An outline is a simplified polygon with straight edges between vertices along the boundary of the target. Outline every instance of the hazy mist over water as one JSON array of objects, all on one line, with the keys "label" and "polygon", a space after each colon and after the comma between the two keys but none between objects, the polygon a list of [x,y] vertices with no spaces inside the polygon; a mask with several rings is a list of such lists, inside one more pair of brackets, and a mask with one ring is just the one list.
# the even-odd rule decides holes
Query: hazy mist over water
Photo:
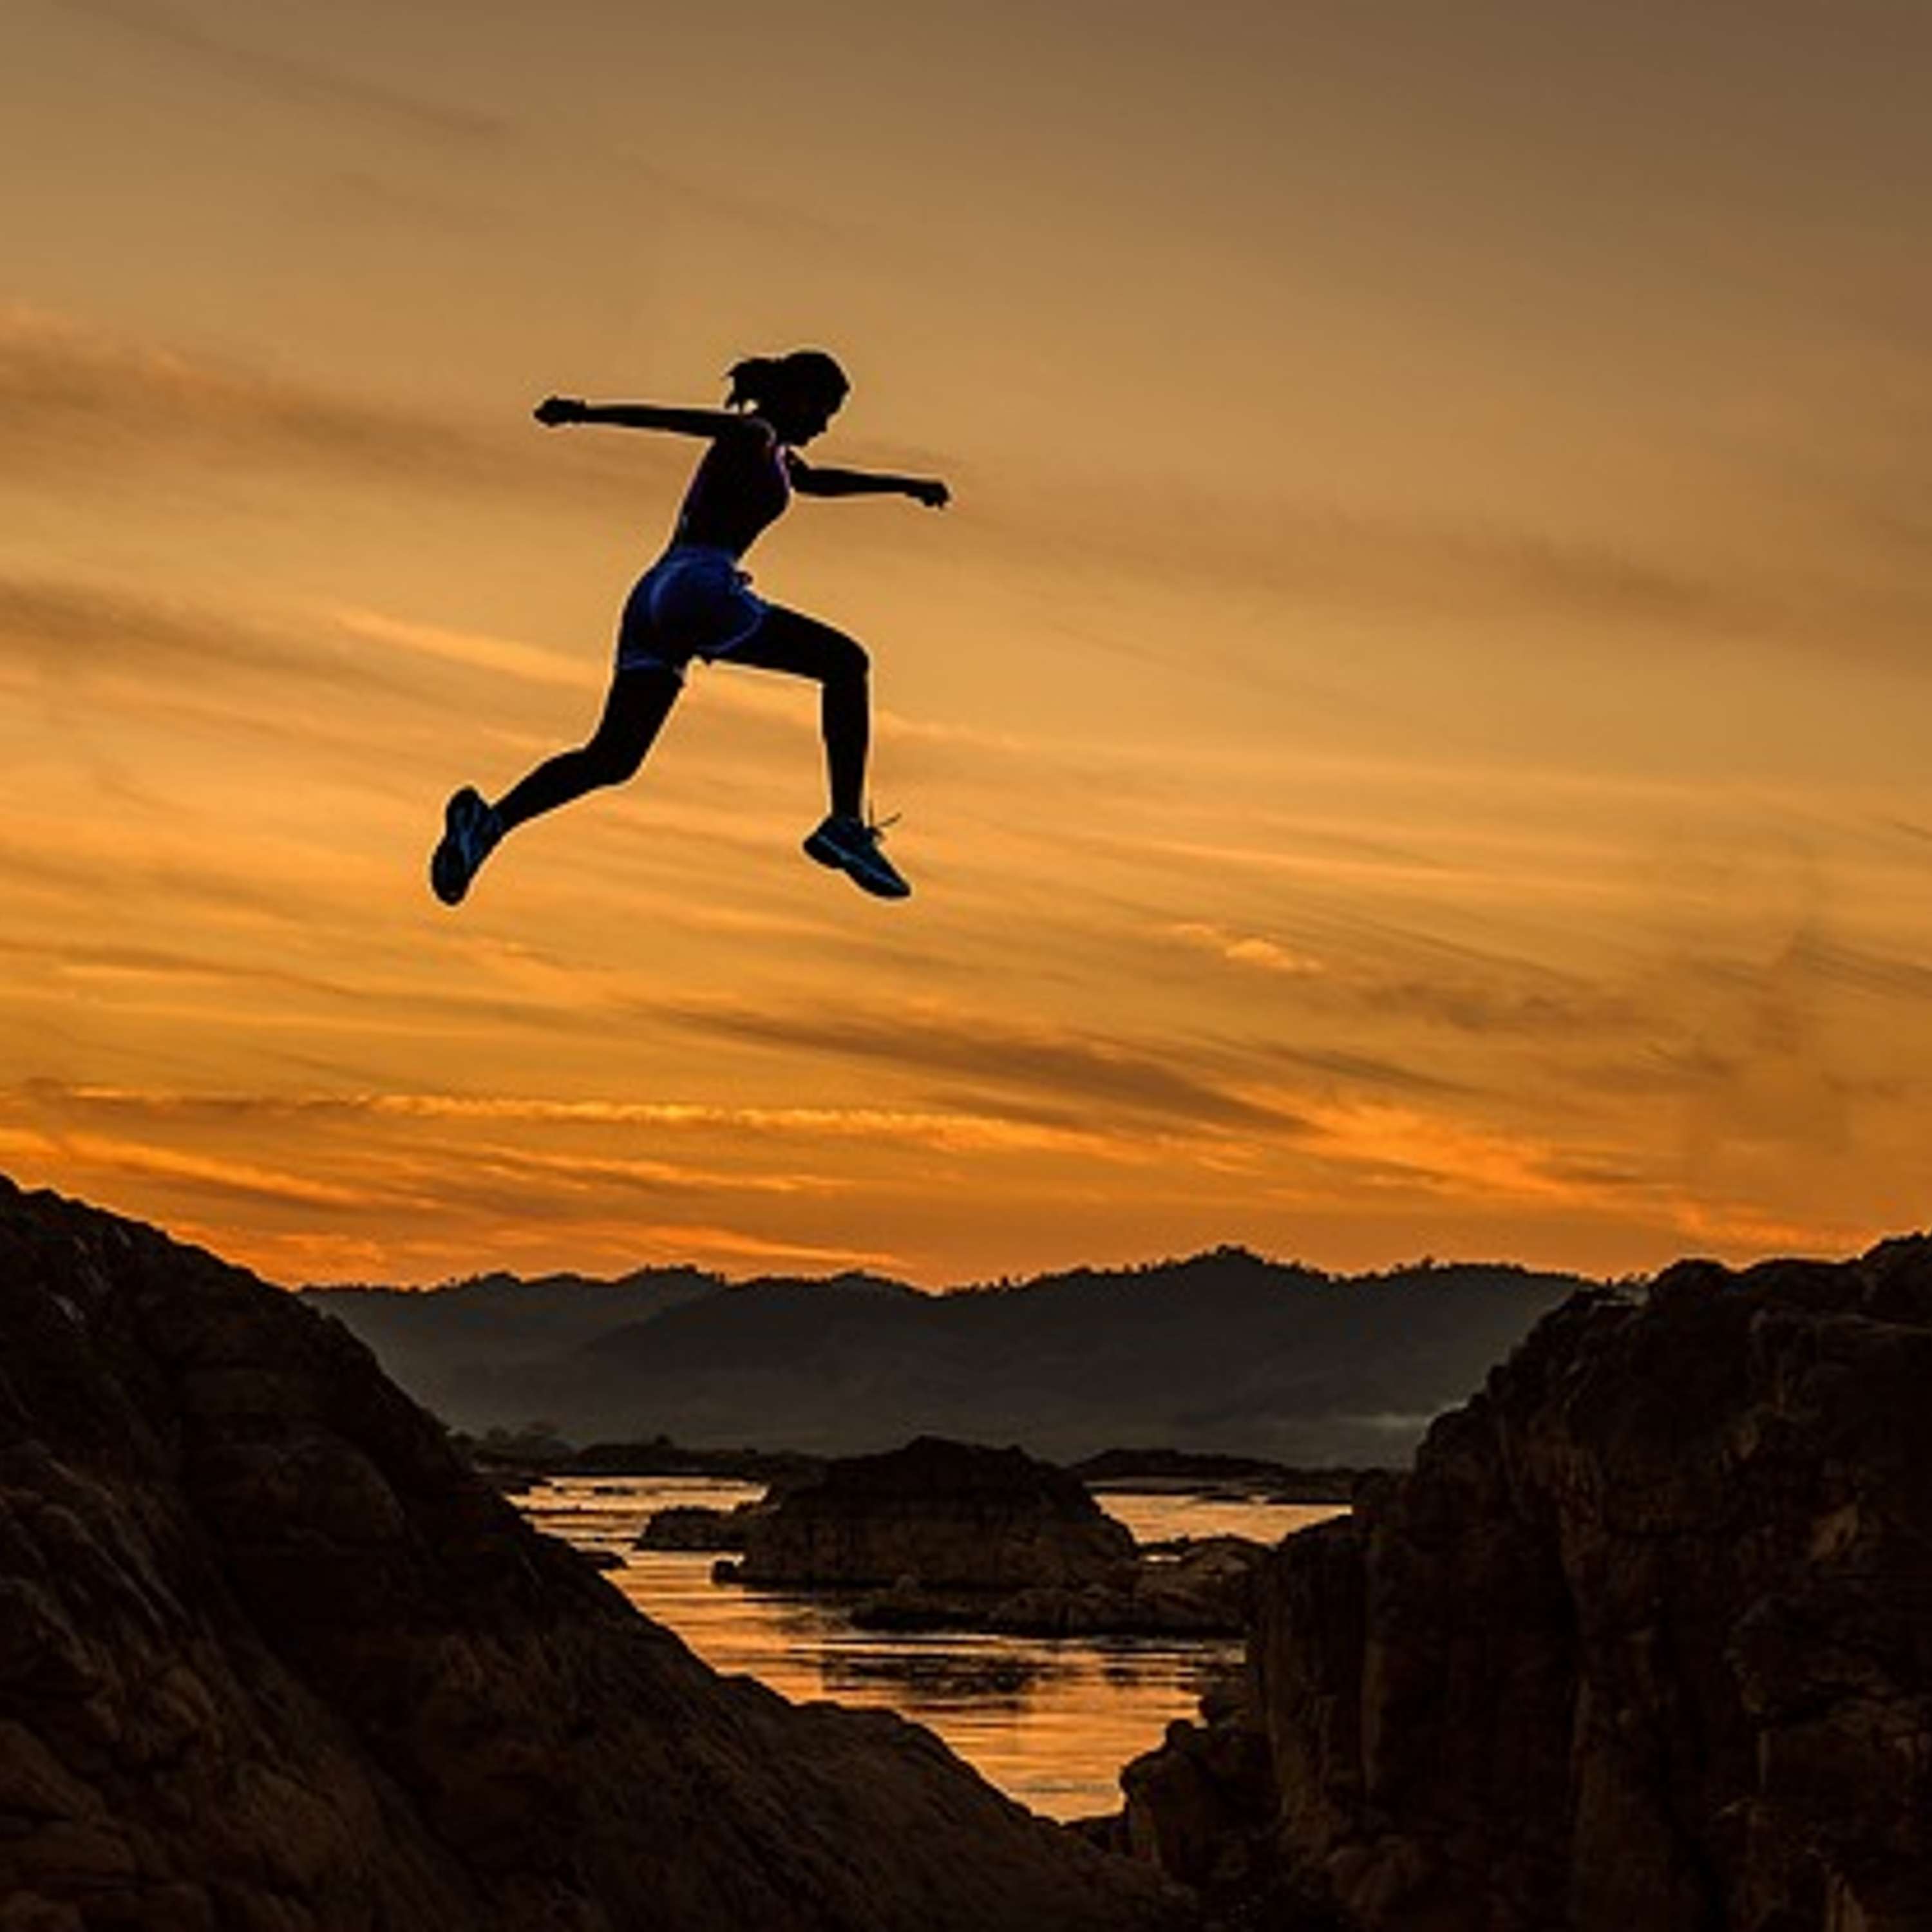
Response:
[{"label": "hazy mist over water", "polygon": [[[638,1550],[630,1546],[653,1510],[677,1504],[727,1508],[763,1494],[761,1485],[684,1478],[557,1479],[516,1499],[536,1525],[587,1550],[616,1551],[626,1563],[610,1575],[639,1609],[675,1631],[706,1662],[724,1673],[748,1672],[789,1699],[887,1707],[929,1728],[1003,1791],[1037,1811],[1062,1820],[1118,1809],[1119,1771],[1132,1758],[1157,1746],[1172,1718],[1191,1716],[1209,1676],[1241,1660],[1238,1640],[1172,1638],[1029,1638],[967,1632],[880,1633],[853,1628],[836,1596],[712,1584],[710,1553]],[[1338,1513],[1332,1506],[1289,1505],[1180,1495],[1114,1492],[1097,1498],[1142,1542],[1233,1533],[1268,1542]]]}]

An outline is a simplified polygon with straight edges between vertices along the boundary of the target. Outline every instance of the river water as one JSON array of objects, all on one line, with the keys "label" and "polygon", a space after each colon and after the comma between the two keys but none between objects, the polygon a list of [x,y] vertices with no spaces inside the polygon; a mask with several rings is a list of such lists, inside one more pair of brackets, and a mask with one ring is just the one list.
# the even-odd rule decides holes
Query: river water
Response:
[{"label": "river water", "polygon": [[[1064,1820],[1119,1808],[1118,1772],[1130,1760],[1158,1746],[1168,1720],[1196,1715],[1196,1702],[1210,1676],[1240,1660],[1239,1640],[1168,1638],[1028,1638],[958,1632],[884,1633],[854,1629],[835,1597],[712,1583],[711,1554],[639,1550],[629,1546],[652,1511],[679,1503],[724,1508],[764,1492],[759,1484],[686,1478],[559,1478],[514,1498],[536,1526],[589,1550],[616,1552],[625,1562],[609,1575],[640,1610],[674,1630],[720,1672],[751,1674],[790,1699],[888,1707],[930,1728],[996,1786],[1038,1812]],[[1142,1541],[1232,1533],[1268,1542],[1340,1513],[1337,1508],[1138,1491],[1107,1491],[1096,1499]]]}]

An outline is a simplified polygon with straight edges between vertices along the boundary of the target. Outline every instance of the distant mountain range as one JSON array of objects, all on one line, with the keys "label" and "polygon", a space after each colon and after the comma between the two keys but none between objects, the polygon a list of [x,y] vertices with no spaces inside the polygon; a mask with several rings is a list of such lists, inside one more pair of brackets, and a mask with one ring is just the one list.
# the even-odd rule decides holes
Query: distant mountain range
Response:
[{"label": "distant mountain range", "polygon": [[1310,1464],[1401,1462],[1434,1414],[1465,1399],[1543,1314],[1591,1281],[1504,1264],[1424,1264],[1381,1274],[1342,1278],[1227,1249],[1120,1271],[1076,1270],[1009,1286],[928,1293],[867,1274],[729,1282],[694,1269],[646,1270],[613,1280],[493,1274],[430,1291],[359,1286],[304,1288],[302,1300],[340,1319],[371,1347],[391,1376],[453,1426],[476,1432],[542,1420],[574,1443],[670,1436],[682,1444],[848,1454],[893,1447],[923,1432],[1025,1449],[1064,1462],[1125,1444],[1165,1446]]}]

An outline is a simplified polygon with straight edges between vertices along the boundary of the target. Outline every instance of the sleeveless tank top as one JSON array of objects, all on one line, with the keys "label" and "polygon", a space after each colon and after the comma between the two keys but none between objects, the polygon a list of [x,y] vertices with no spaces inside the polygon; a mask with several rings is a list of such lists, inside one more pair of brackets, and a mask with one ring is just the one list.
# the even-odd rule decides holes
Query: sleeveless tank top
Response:
[{"label": "sleeveless tank top", "polygon": [[712,442],[697,468],[679,512],[673,543],[719,548],[740,556],[787,507],[791,494],[787,448],[774,436],[763,450],[735,438],[721,438]]}]

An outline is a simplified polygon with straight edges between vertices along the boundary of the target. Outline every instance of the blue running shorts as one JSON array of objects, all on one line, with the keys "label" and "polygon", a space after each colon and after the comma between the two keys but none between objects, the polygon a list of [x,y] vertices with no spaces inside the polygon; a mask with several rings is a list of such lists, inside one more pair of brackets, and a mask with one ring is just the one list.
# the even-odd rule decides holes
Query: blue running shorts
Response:
[{"label": "blue running shorts", "polygon": [[638,580],[626,602],[618,633],[615,662],[619,670],[663,667],[679,673],[693,656],[710,661],[726,655],[756,628],[769,607],[749,589],[750,580],[730,551],[714,545],[675,544]]}]

